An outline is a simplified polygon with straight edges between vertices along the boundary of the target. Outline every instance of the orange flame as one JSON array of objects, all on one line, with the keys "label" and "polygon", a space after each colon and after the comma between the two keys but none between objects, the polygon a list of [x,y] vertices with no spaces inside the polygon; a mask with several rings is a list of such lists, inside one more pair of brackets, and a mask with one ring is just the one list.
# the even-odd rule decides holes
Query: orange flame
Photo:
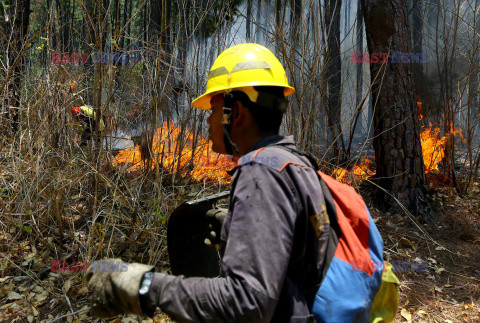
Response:
[{"label": "orange flame", "polygon": [[[420,135],[424,164],[426,173],[438,170],[439,168],[439,164],[443,159],[445,155],[445,147],[449,136],[453,136],[458,135],[463,142],[465,140],[462,134],[462,129],[458,128],[455,131],[452,123],[450,126],[450,132],[441,137],[439,127],[433,127],[430,122],[428,129],[422,126],[423,129]],[[333,174],[336,178],[339,181],[350,185],[361,179],[364,179],[374,175],[376,173],[368,168],[372,161],[364,158],[361,161],[359,165],[354,166],[351,171],[341,168],[336,169]],[[419,120],[423,120],[422,109],[422,102],[417,102],[417,106],[419,109]]]},{"label": "orange flame", "polygon": [[434,170],[438,170],[438,164],[443,160],[445,147],[447,136],[440,137],[440,128],[437,127],[433,128],[427,128],[422,131],[420,136],[421,140],[423,158],[426,172],[430,172]]},{"label": "orange flame", "polygon": [[[211,144],[201,136],[196,136],[191,132],[176,126],[171,121],[170,123],[164,122],[162,127],[157,129],[153,137],[151,156],[153,156],[152,169],[159,163],[165,170],[173,172],[178,172],[182,177],[189,176],[197,181],[212,181],[217,180],[223,183],[228,183],[232,180],[226,171],[236,166],[231,158],[214,153],[211,149]],[[126,164],[130,165],[128,171],[137,171],[144,170],[147,166],[142,158],[140,146],[136,145],[119,152],[114,158],[113,165],[117,165]]]},{"label": "orange flame", "polygon": [[432,127],[432,124],[429,125],[430,128],[426,128],[422,131],[420,136],[421,140],[422,150],[425,168],[426,172],[430,172],[435,170],[439,170],[439,164],[443,159],[445,155],[445,147],[449,136],[459,135],[463,141],[462,130],[459,128],[453,131],[453,125],[450,126],[450,132],[444,136],[440,136],[440,131],[439,127]]},{"label": "orange flame", "polygon": [[[459,135],[462,141],[464,139],[462,135],[462,130],[459,128],[454,130],[453,124],[450,124],[450,132],[443,136],[440,135],[440,127],[435,127],[430,123],[428,128],[422,127],[423,129],[420,135],[424,164],[426,173],[439,170],[439,164],[443,159],[445,155],[445,147],[449,136]],[[421,112],[422,105],[420,101],[416,103],[420,110],[419,113],[419,120],[423,119]]]},{"label": "orange flame", "polygon": [[343,168],[339,168],[334,171],[334,175],[338,181],[350,185],[360,180],[365,179],[376,174],[369,167],[372,162],[370,159],[364,158],[359,162],[361,163],[354,166],[351,171],[349,171]]},{"label": "orange flame", "polygon": [[422,102],[417,102],[417,105],[419,109],[419,120],[422,120],[423,119],[422,110]]}]

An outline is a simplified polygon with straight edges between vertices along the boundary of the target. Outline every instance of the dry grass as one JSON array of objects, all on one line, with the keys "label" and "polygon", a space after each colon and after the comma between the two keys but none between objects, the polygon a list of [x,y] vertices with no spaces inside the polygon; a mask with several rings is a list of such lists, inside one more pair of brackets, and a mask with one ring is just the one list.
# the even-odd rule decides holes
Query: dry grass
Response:
[{"label": "dry grass", "polygon": [[[62,268],[68,272],[52,272],[53,261],[60,260],[71,266],[74,262],[88,262],[105,257],[118,257],[130,262],[151,263],[164,270],[168,270],[168,258],[166,252],[166,221],[173,208],[179,205],[183,200],[212,193],[224,188],[220,185],[200,183],[176,176],[160,167],[148,172],[129,172],[123,166],[112,167],[112,154],[105,151],[99,152],[88,149],[80,149],[73,140],[70,130],[65,134],[64,143],[55,149],[48,141],[49,136],[36,134],[33,141],[27,130],[23,130],[9,145],[0,148],[0,269],[1,283],[0,320],[49,320],[58,316],[76,312],[88,306],[88,296],[83,273],[74,268]],[[79,318],[83,321],[92,321],[85,311],[64,319]]]},{"label": "dry grass", "polygon": [[[98,159],[94,159],[88,152],[82,152],[72,143],[72,149],[36,149],[34,145],[5,146],[1,151],[0,178],[0,217],[1,287],[0,320],[48,320],[70,313],[78,314],[63,318],[68,321],[77,320],[86,322],[92,320],[87,311],[77,312],[88,307],[88,293],[82,272],[51,272],[52,261],[58,259],[71,264],[76,261],[90,261],[104,257],[119,257],[124,260],[156,264],[157,268],[168,270],[165,237],[165,221],[174,207],[185,199],[219,190],[218,186],[203,186],[180,178],[176,180],[159,170],[146,173],[131,173],[111,166],[111,154],[105,153]],[[452,188],[441,185],[439,180],[429,190],[438,210],[438,218],[435,223],[414,225],[414,219],[398,218],[371,210],[384,237],[386,258],[390,260],[411,261],[427,261],[429,265],[428,273],[410,272],[397,274],[401,281],[400,290],[401,312],[397,316],[397,322],[407,321],[406,317],[411,316],[412,321],[431,322],[461,321],[472,322],[480,320],[480,274],[477,261],[480,257],[480,183],[473,184],[468,196],[460,199]],[[168,322],[168,318],[159,313],[154,321]],[[126,317],[123,321],[134,320]],[[93,164],[92,160],[102,160]]]},{"label": "dry grass", "polygon": [[453,188],[447,187],[436,187],[430,186],[430,196],[434,199],[437,209],[437,217],[434,223],[413,225],[414,219],[400,218],[395,219],[391,216],[381,214],[372,209],[372,216],[378,219],[377,224],[384,239],[384,248],[386,259],[399,261],[422,262],[428,262],[428,272],[396,272],[400,282],[400,309],[395,322],[407,322],[409,317],[413,322],[478,322],[480,318],[480,274],[478,263],[480,256],[480,185],[478,182],[473,185],[469,195],[460,199]]}]

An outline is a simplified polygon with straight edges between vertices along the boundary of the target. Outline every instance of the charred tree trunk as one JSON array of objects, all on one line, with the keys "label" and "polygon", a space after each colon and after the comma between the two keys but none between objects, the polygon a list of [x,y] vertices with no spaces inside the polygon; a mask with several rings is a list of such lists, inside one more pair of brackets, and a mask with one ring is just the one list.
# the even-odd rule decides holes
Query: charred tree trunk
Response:
[{"label": "charred tree trunk", "polygon": [[[425,185],[425,175],[418,120],[418,113],[415,102],[411,64],[394,63],[390,60],[387,64],[370,63],[373,101],[374,105],[374,135],[373,144],[375,149],[376,171],[376,176],[380,185],[387,193],[379,190],[382,205],[391,210],[398,211],[399,207],[395,199],[414,213],[425,215],[427,199]],[[364,0],[362,1],[369,54],[394,51],[411,52],[410,33],[406,6],[404,1],[384,0]]]},{"label": "charred tree trunk", "polygon": [[6,23],[7,30],[11,31],[11,36],[7,45],[7,53],[8,71],[7,76],[11,75],[8,81],[6,102],[8,125],[6,131],[12,130],[15,134],[19,128],[19,110],[21,106],[21,83],[24,72],[25,58],[25,49],[29,24],[30,6],[30,0],[14,0],[10,7],[9,19]]},{"label": "charred tree trunk", "polygon": [[325,77],[327,88],[327,102],[326,107],[328,130],[328,134],[329,142],[332,148],[332,152],[331,156],[334,163],[340,164],[346,159],[345,150],[341,124],[341,81],[342,77],[341,70],[340,39],[340,14],[342,0],[327,0],[325,4],[325,9],[324,14],[327,33],[327,51],[325,57],[326,70]]}]

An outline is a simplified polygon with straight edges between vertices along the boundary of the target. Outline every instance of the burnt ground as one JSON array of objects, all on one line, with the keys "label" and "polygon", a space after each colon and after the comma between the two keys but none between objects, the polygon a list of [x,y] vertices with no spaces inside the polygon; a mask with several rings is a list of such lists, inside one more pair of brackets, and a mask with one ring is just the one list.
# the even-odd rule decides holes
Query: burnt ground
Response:
[{"label": "burnt ground", "polygon": [[[420,272],[421,266],[407,266],[396,272],[399,279],[400,305],[395,322],[480,322],[480,183],[472,184],[468,196],[460,198],[454,189],[437,183],[429,187],[430,195],[438,210],[435,222],[422,224],[416,219],[408,215],[404,216],[384,214],[372,207],[371,212],[384,239],[385,259],[394,263],[425,264],[428,268],[426,272]],[[88,307],[89,295],[85,282],[83,273],[73,272],[51,273],[52,248],[58,241],[25,240],[4,231],[0,235],[0,252],[2,253],[0,287],[0,322],[29,322],[50,321],[60,318],[57,322],[89,322],[94,319],[88,315],[88,311],[78,312]],[[129,237],[137,243],[132,243],[126,253],[118,254],[124,259],[132,258],[127,254],[139,252],[146,246],[140,242],[143,235],[139,233],[137,238]],[[112,322],[139,322],[134,316],[108,320]],[[158,312],[154,322],[170,322],[167,316]],[[72,236],[81,243],[84,232],[74,232]],[[76,315],[64,316],[76,311]],[[75,260],[76,254],[70,258]]]}]

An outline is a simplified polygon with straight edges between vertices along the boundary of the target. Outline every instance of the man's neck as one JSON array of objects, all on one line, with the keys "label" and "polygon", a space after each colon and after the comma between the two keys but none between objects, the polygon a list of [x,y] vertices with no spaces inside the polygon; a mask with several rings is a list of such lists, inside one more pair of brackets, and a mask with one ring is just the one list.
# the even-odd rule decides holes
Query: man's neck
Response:
[{"label": "man's neck", "polygon": [[254,136],[248,136],[244,138],[239,142],[237,143],[240,153],[241,154],[235,156],[239,157],[246,154],[247,154],[256,143],[265,138],[274,135],[279,135],[275,133],[261,133],[263,134],[258,134]]}]

